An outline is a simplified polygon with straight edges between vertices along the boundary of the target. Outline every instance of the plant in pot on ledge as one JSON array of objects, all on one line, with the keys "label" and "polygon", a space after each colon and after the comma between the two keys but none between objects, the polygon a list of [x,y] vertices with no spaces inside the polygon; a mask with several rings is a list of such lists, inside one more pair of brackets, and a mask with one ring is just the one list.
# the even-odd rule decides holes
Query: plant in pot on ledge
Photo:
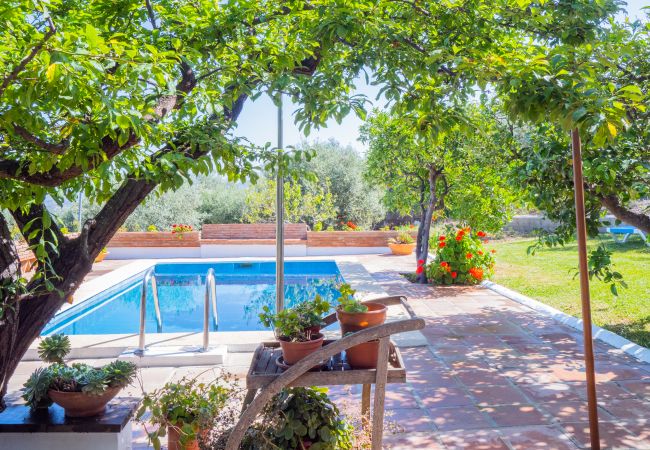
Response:
[{"label": "plant in pot on ledge", "polygon": [[322,325],[321,315],[330,309],[329,303],[316,296],[313,302],[305,302],[291,308],[287,308],[277,313],[273,313],[268,306],[263,306],[263,312],[259,314],[260,320],[265,327],[273,327],[281,348],[283,363],[287,365],[293,365],[306,356],[322,348],[324,336],[319,332]]},{"label": "plant in pot on ledge", "polygon": [[309,387],[310,388],[296,387],[284,389],[274,396],[264,409],[257,423],[252,427],[242,443],[242,448],[249,449],[287,449],[340,450],[356,448],[361,448],[354,445],[356,432],[336,406],[327,395],[327,388]]},{"label": "plant in pot on ledge", "polygon": [[415,245],[415,241],[408,230],[400,230],[397,235],[397,236],[388,240],[388,245],[394,255],[410,255],[414,251]]},{"label": "plant in pot on ledge", "polygon": [[49,407],[53,402],[64,408],[66,415],[70,417],[87,417],[101,414],[105,409],[107,403],[115,397],[120,390],[131,383],[135,377],[138,368],[133,363],[116,360],[102,367],[97,368],[81,363],[75,363],[69,366],[64,361],[65,356],[69,353],[71,347],[68,337],[63,335],[53,335],[43,339],[38,349],[40,358],[51,365],[45,368],[39,368],[30,377],[24,385],[22,397],[32,410],[36,410]]},{"label": "plant in pot on ledge", "polygon": [[[386,319],[387,307],[382,304],[369,302],[363,303],[354,298],[355,290],[353,290],[349,284],[340,284],[339,290],[341,295],[339,299],[339,304],[336,310],[336,316],[340,324],[342,336],[344,336],[371,327],[380,325],[384,323]],[[376,368],[378,351],[378,341],[370,341],[347,349],[346,353],[348,361],[353,368]]]},{"label": "plant in pot on ledge", "polygon": [[[136,418],[143,423],[150,442],[156,450],[161,449],[161,438],[167,436],[167,450],[198,450],[212,439],[219,438],[213,434],[223,434],[235,424],[239,414],[239,399],[241,391],[237,386],[234,378],[225,372],[220,372],[213,380],[207,382],[201,381],[204,372],[192,378],[184,377],[176,382],[168,382],[161,388],[153,392],[145,394]],[[152,425],[156,428],[152,432],[147,427]]]}]

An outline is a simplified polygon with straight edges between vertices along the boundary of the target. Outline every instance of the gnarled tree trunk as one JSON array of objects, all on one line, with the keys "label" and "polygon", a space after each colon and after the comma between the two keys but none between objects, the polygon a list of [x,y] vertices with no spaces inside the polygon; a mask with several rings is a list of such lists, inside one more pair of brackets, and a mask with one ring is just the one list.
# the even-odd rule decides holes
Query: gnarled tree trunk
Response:
[{"label": "gnarled tree trunk", "polygon": [[642,213],[637,213],[622,206],[618,198],[614,195],[598,197],[603,207],[610,211],[617,219],[630,225],[635,227],[649,235],[650,235],[650,216]]}]

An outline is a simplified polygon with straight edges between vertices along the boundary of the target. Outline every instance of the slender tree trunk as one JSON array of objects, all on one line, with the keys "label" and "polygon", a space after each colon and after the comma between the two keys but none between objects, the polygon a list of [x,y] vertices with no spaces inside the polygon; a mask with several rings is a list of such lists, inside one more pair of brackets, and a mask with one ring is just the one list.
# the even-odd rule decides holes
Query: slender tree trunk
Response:
[{"label": "slender tree trunk", "polygon": [[[417,257],[418,261],[422,260],[426,263],[429,251],[429,241],[431,224],[434,210],[439,202],[437,190],[437,183],[438,179],[441,174],[441,171],[431,164],[428,169],[429,199],[426,208],[422,217],[418,236],[419,242],[417,246]],[[418,276],[418,282],[424,284],[428,281],[424,269]]]},{"label": "slender tree trunk", "polygon": [[617,219],[630,225],[635,227],[649,235],[650,235],[650,216],[640,213],[636,213],[622,206],[619,200],[616,196],[612,195],[610,196],[600,197],[599,199],[603,207],[610,211]]}]

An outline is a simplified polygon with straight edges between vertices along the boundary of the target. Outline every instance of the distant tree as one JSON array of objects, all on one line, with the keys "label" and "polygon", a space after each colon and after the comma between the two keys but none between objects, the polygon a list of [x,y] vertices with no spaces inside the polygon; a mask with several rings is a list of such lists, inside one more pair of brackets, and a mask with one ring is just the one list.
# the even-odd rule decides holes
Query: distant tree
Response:
[{"label": "distant tree", "polygon": [[[329,183],[313,183],[306,185],[295,182],[286,181],[284,185],[285,207],[285,221],[291,223],[305,223],[312,228],[316,225],[334,221],[336,216],[332,194],[329,190]],[[247,189],[246,195],[246,204],[243,221],[250,223],[274,222],[276,218],[276,181],[264,179]]]},{"label": "distant tree", "polygon": [[[476,108],[467,108],[450,112],[446,131],[439,130],[434,139],[420,132],[415,122],[403,116],[395,117],[379,112],[370,117],[361,130],[362,140],[368,143],[369,148],[366,178],[385,185],[384,201],[388,209],[419,217],[420,221],[416,243],[416,259],[426,261],[429,253],[429,234],[432,221],[439,218],[448,217],[487,231],[496,231],[501,229],[511,216],[515,197],[509,188],[505,178],[507,163],[503,150],[504,142],[495,137],[499,132],[488,111],[480,111]],[[426,283],[426,275],[422,273],[419,280]]]},{"label": "distant tree", "polygon": [[385,210],[381,202],[382,191],[377,187],[382,183],[372,183],[364,178],[366,163],[365,158],[350,146],[344,147],[336,141],[332,140],[326,142],[304,143],[299,146],[302,150],[311,152],[315,155],[308,161],[304,161],[299,165],[303,171],[315,174],[315,180],[302,179],[301,183],[317,182],[321,184],[329,184],[337,216],[330,222],[324,223],[325,226],[335,226],[339,223],[351,221],[363,228],[370,228],[385,218]]}]

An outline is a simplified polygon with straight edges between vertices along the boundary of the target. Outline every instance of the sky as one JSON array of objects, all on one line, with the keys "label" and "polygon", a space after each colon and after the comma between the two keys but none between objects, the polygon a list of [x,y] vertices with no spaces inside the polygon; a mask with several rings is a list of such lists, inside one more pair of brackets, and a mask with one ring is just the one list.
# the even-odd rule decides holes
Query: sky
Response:
[{"label": "sky", "polygon": [[[296,107],[285,98],[283,111],[284,131],[284,146],[294,146],[305,141],[326,141],[330,139],[335,139],[344,145],[350,145],[362,153],[366,148],[359,140],[359,127],[363,122],[352,112],[338,125],[335,120],[330,120],[324,128],[312,130],[309,136],[305,136],[293,122],[293,113]],[[244,136],[257,145],[263,145],[268,142],[275,146],[277,142],[277,110],[268,96],[261,96],[254,102],[248,100],[239,118],[235,134],[239,136]],[[355,84],[357,88],[355,94],[363,94],[370,100],[374,102],[379,90],[378,86],[368,86],[363,78],[358,78]],[[627,13],[632,18],[643,18],[641,7],[650,6],[650,0],[628,0]]]}]

